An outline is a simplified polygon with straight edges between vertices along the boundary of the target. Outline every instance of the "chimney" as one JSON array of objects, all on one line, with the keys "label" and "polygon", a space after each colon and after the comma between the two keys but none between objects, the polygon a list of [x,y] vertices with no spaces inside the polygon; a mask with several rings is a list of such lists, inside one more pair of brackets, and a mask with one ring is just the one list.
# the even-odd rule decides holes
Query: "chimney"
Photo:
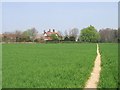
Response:
[{"label": "chimney", "polygon": [[44,35],[46,33],[44,29]]},{"label": "chimney", "polygon": [[55,29],[53,29],[53,32],[55,32]]}]

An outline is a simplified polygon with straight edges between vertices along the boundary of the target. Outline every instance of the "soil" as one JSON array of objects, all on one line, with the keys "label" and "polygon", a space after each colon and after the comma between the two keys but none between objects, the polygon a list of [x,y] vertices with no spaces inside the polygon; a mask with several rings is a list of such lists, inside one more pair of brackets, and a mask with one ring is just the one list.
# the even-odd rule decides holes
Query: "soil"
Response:
[{"label": "soil", "polygon": [[97,56],[95,60],[93,70],[91,74],[91,75],[86,83],[85,88],[85,89],[88,88],[97,88],[97,85],[99,81],[101,68],[101,57],[99,51],[99,47],[97,43]]}]

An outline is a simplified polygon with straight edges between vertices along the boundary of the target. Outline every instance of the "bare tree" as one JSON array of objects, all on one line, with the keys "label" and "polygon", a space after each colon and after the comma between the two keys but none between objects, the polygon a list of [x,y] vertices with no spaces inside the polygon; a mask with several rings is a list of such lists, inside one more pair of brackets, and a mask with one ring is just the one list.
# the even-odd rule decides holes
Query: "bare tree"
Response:
[{"label": "bare tree", "polygon": [[62,40],[63,36],[62,32],[60,31],[58,31],[59,39],[60,40]]},{"label": "bare tree", "polygon": [[120,26],[118,29],[118,42],[120,42]]},{"label": "bare tree", "polygon": [[2,42],[2,34],[0,34],[0,42]]},{"label": "bare tree", "polygon": [[64,33],[66,35],[64,36],[69,36],[68,33],[68,31],[66,29]]},{"label": "bare tree", "polygon": [[11,32],[5,32],[4,34],[3,32],[2,41],[5,42],[15,42],[16,41],[16,37],[15,33]]},{"label": "bare tree", "polygon": [[118,35],[118,31],[115,29],[105,28],[107,29],[103,29],[99,30],[100,37],[101,37],[100,41],[103,42],[117,42]]},{"label": "bare tree", "polygon": [[22,37],[21,38],[22,32],[18,30],[15,31],[16,38],[16,42],[19,42]]},{"label": "bare tree", "polygon": [[[79,30],[76,28],[74,28],[70,30],[69,33],[69,37],[72,39],[76,40],[77,41],[76,39],[78,38]],[[72,40],[72,41],[73,41],[74,40]]]},{"label": "bare tree", "polygon": [[68,32],[66,29],[64,33],[65,35],[64,36],[64,40],[67,41],[69,41],[69,37]]},{"label": "bare tree", "polygon": [[38,32],[35,28],[32,28],[27,31],[29,31],[29,35],[33,42],[34,42],[36,36]]}]

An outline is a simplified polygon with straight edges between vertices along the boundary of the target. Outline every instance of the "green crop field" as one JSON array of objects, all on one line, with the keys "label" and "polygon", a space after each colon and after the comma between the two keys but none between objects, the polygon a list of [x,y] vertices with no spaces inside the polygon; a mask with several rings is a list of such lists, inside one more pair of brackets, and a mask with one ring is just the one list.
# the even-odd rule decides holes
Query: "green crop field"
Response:
[{"label": "green crop field", "polygon": [[99,44],[100,48],[101,55],[102,65],[101,64],[102,67],[100,81],[98,87],[105,88],[117,88],[118,86],[117,87],[118,81],[118,44],[114,44],[110,43],[112,44],[108,43],[110,44]]},{"label": "green crop field", "polygon": [[5,88],[16,88],[21,87],[28,88],[32,87],[31,88],[37,87],[35,88],[54,88],[58,87],[59,88],[73,88],[84,87],[85,83],[90,75],[92,68],[94,64],[94,61],[96,57],[96,44],[3,44],[3,68],[2,66],[3,74],[2,87]]},{"label": "green crop field", "polygon": [[[17,88],[21,87],[28,88],[83,88],[85,84],[89,77],[93,67],[95,58],[96,58],[96,44],[87,44],[89,43],[84,44],[80,43],[82,44],[3,44],[2,53],[2,71],[3,69],[2,86],[4,88]],[[98,86],[98,87],[103,88],[117,88],[118,80],[118,45],[114,43],[102,43],[104,44],[99,44],[101,57],[101,69],[100,80]]]}]

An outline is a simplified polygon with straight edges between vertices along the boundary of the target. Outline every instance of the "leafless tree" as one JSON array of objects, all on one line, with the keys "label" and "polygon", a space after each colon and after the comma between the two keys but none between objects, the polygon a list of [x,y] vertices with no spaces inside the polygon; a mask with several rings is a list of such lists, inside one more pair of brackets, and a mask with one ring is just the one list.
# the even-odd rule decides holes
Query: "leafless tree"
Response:
[{"label": "leafless tree", "polygon": [[15,42],[16,41],[16,37],[15,33],[11,32],[5,32],[4,34],[3,32],[2,41],[5,42]]},{"label": "leafless tree", "polygon": [[16,42],[19,42],[22,37],[22,32],[18,30],[15,31],[16,38]]},{"label": "leafless tree", "polygon": [[66,29],[64,33],[66,35],[64,36],[69,36],[68,33],[68,31]]},{"label": "leafless tree", "polygon": [[59,39],[60,40],[62,40],[63,36],[62,32],[60,31],[58,31]]},{"label": "leafless tree", "polygon": [[117,42],[118,35],[118,31],[116,29],[106,28],[107,29],[103,29],[99,30],[100,37],[101,37],[100,41],[103,42]]},{"label": "leafless tree", "polygon": [[76,28],[74,28],[69,31],[69,36],[74,36],[76,38],[78,36],[79,32],[80,31]]},{"label": "leafless tree", "polygon": [[76,28],[74,28],[70,30],[69,33],[69,37],[77,41],[79,33],[79,30]]},{"label": "leafless tree", "polygon": [[38,32],[35,28],[32,28],[28,30],[29,35],[33,42],[34,42],[36,36]]},{"label": "leafless tree", "polygon": [[0,42],[2,42],[2,34],[0,34]]}]

